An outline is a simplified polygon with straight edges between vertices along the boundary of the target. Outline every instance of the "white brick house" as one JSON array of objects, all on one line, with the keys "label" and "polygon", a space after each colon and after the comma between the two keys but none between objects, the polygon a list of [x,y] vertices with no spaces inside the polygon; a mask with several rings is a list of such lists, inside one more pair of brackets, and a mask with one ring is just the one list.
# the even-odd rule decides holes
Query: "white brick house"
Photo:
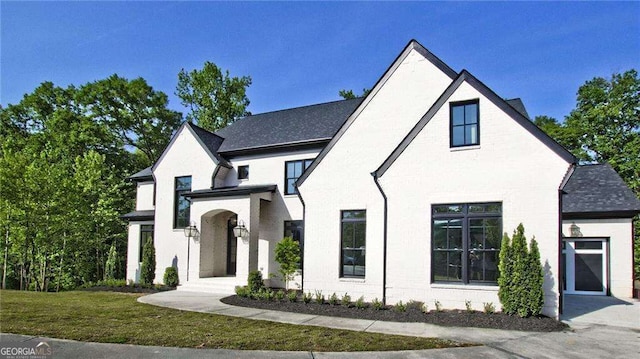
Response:
[{"label": "white brick house", "polygon": [[[465,299],[480,307],[484,301],[497,303],[497,257],[503,231],[510,234],[520,222],[524,224],[528,238],[537,237],[545,270],[545,315],[558,316],[562,293],[632,296],[632,219],[640,210],[640,202],[608,164],[578,166],[573,156],[532,124],[520,99],[505,101],[465,70],[457,73],[415,41],[411,41],[386,71],[365,98],[327,103],[249,116],[214,134],[190,124],[182,125],[157,163],[130,178],[138,183],[137,210],[122,217],[130,220],[127,278],[139,280],[141,239],[154,238],[156,251],[158,281],[167,266],[177,266],[183,289],[231,291],[235,285],[245,285],[249,270],[261,270],[265,278],[277,273],[274,246],[284,235],[294,235],[303,250],[302,267],[294,285],[305,290],[382,299],[391,304],[401,300],[439,301],[449,308],[464,308]],[[195,238],[184,237],[183,228],[193,222],[199,232]],[[249,233],[236,239],[231,229],[243,223]],[[281,287],[282,282],[273,278],[268,284]]]}]

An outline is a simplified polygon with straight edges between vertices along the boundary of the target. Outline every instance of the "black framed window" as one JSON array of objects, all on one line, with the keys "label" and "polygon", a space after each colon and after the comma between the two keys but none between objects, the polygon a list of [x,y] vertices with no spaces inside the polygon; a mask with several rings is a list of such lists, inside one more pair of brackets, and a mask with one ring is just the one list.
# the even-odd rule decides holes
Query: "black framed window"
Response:
[{"label": "black framed window", "polygon": [[247,165],[243,165],[245,166],[239,166],[237,172],[237,178],[240,180],[249,178],[249,166]]},{"label": "black framed window", "polygon": [[303,160],[289,161],[285,162],[285,194],[297,194],[297,190],[295,186],[295,183],[305,170],[310,166],[314,159],[307,159]]},{"label": "black framed window", "polygon": [[182,177],[176,177],[175,180],[174,212],[174,228],[183,228],[189,225],[190,215],[190,201],[183,194],[191,191],[191,176],[184,176]]},{"label": "black framed window", "polygon": [[450,106],[450,146],[455,147],[475,145],[479,144],[480,133],[479,120],[479,104],[478,100],[472,100],[463,102],[451,103]]},{"label": "black framed window", "polygon": [[494,203],[460,204],[432,205],[432,282],[488,283],[493,284],[497,283],[498,273],[498,263],[502,237],[502,203]]},{"label": "black framed window", "polygon": [[154,226],[152,225],[141,225],[140,228],[140,243],[139,258],[139,262],[142,262],[143,252],[143,248],[145,244],[148,240],[153,240],[153,236]]},{"label": "black framed window", "polygon": [[340,277],[365,277],[366,237],[366,210],[345,210],[341,212],[341,264]]},{"label": "black framed window", "polygon": [[298,264],[298,269],[303,269],[303,262],[304,240],[303,236],[304,230],[304,221],[300,220],[293,220],[291,221],[284,221],[284,237],[292,237],[294,241],[298,242],[300,249],[300,261]]}]

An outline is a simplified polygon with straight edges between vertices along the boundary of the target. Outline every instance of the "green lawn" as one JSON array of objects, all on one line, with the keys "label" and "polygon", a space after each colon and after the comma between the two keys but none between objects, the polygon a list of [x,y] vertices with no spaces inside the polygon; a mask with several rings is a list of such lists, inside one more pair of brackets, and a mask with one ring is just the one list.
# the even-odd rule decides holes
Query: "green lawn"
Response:
[{"label": "green lawn", "polygon": [[268,322],[210,314],[187,312],[138,303],[136,299],[139,295],[108,292],[81,292],[43,293],[0,290],[0,332],[24,334],[85,341],[183,347],[197,347],[255,350],[300,351],[373,351],[408,350],[453,347],[467,345],[441,339],[398,336]]}]

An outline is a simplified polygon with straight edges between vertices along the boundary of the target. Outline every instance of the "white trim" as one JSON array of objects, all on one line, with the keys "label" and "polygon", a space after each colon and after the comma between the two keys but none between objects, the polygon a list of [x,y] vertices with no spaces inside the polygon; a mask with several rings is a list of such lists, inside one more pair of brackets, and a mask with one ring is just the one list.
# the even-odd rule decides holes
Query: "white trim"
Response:
[{"label": "white trim", "polygon": [[[564,238],[565,245],[565,249],[561,250],[566,262],[565,265],[565,271],[566,289],[562,292],[566,294],[593,295],[606,296],[608,291],[609,259],[608,250],[607,246],[608,242],[607,238],[599,238]],[[575,254],[602,254],[602,291],[581,291],[575,289]],[[575,242],[602,242],[602,249],[575,249]]]}]

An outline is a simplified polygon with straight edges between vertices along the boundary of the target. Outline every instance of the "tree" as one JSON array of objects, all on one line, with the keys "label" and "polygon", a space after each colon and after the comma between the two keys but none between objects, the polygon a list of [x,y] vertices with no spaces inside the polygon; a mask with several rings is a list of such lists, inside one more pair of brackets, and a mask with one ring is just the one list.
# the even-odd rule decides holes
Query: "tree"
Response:
[{"label": "tree", "polygon": [[144,245],[143,248],[141,269],[140,278],[141,283],[151,285],[154,283],[155,275],[156,264],[155,255],[155,249],[153,241],[150,237]]},{"label": "tree", "polygon": [[178,84],[175,94],[181,99],[181,103],[190,110],[186,117],[188,121],[195,122],[201,127],[213,132],[225,127],[239,118],[250,114],[246,109],[250,102],[246,95],[246,88],[252,84],[250,76],[236,77],[230,77],[228,70],[224,72],[216,65],[207,61],[201,70],[194,69],[190,73],[182,69],[178,75]]},{"label": "tree", "polygon": [[298,242],[294,241],[292,237],[286,237],[276,244],[275,251],[275,259],[280,265],[279,271],[285,283],[285,288],[288,288],[289,281],[293,280],[295,274],[298,268],[300,261],[300,248]]},{"label": "tree", "polygon": [[[536,117],[534,122],[549,135],[569,150],[582,162],[606,162],[611,165],[638,197],[640,197],[640,78],[635,68],[622,73],[614,73],[610,79],[595,77],[578,88],[576,106],[561,125],[554,119],[543,116]],[[634,238],[636,279],[640,279],[640,220],[637,216],[634,222],[635,234]]]},{"label": "tree", "polygon": [[113,243],[110,248],[105,266],[105,279],[115,279],[116,277],[116,271],[117,253],[115,243]]},{"label": "tree", "polygon": [[354,90],[347,90],[343,89],[339,91],[339,96],[346,100],[350,99],[354,99],[360,97],[365,97],[370,93],[371,89],[368,89],[364,88],[361,95],[359,96],[355,95],[353,91]]},{"label": "tree", "polygon": [[83,85],[79,90],[76,97],[78,101],[83,107],[86,115],[97,123],[104,124],[109,132],[114,135],[114,139],[121,146],[129,146],[137,150],[142,156],[140,168],[152,165],[159,157],[167,145],[173,133],[182,123],[182,114],[168,109],[168,98],[166,94],[153,90],[142,77],[131,81],[114,74],[108,78]]},{"label": "tree", "polygon": [[505,232],[499,255],[499,274],[498,283],[499,287],[498,294],[504,312],[508,314],[517,314],[522,317],[539,315],[543,307],[544,301],[543,283],[544,279],[537,242],[533,238],[528,250],[523,224],[519,224],[513,235],[511,240]]}]

